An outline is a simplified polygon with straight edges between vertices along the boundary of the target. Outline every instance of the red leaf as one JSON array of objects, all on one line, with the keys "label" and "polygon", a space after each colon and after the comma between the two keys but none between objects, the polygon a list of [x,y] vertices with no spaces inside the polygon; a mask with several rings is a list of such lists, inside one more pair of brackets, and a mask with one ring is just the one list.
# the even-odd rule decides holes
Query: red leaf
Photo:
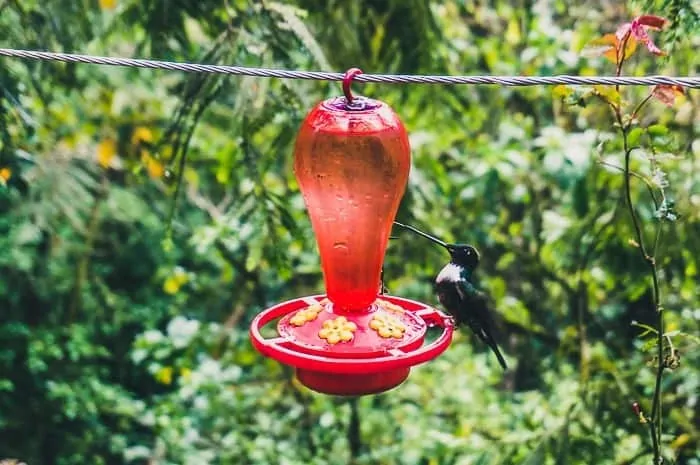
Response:
[{"label": "red leaf", "polygon": [[657,55],[663,55],[664,53],[655,45],[651,39],[643,26],[633,23],[632,26],[632,33],[634,37],[642,43],[645,44],[650,52]]},{"label": "red leaf", "polygon": [[670,107],[674,105],[675,101],[677,95],[684,95],[684,90],[682,86],[676,85],[655,85],[652,91],[652,95],[664,104]]},{"label": "red leaf", "polygon": [[[626,34],[631,32],[632,36],[644,44],[650,52],[656,55],[665,55],[665,53],[654,44],[647,32],[647,29],[659,30],[659,29],[669,22],[666,19],[651,15],[644,15],[636,18],[630,23],[625,24],[619,28],[616,34],[621,41]],[[624,33],[620,39],[620,33]]]},{"label": "red leaf", "polygon": [[618,27],[618,28],[615,34],[616,37],[618,41],[622,42],[625,38],[630,32],[632,27],[632,23],[625,23]]},{"label": "red leaf", "polygon": [[655,30],[659,30],[663,28],[663,27],[670,22],[665,18],[653,15],[643,15],[636,18],[636,21],[640,24]]}]

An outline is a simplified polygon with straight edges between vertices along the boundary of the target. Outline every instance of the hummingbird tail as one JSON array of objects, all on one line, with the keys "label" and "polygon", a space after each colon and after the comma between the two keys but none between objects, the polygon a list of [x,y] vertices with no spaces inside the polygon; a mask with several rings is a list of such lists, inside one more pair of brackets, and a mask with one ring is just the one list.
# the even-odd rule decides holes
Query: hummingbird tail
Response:
[{"label": "hummingbird tail", "polygon": [[486,345],[488,345],[496,356],[498,360],[504,371],[507,370],[507,364],[495,340],[489,331],[482,327],[478,327],[475,332]]},{"label": "hummingbird tail", "polygon": [[493,344],[492,349],[504,371],[506,371],[508,367],[504,358],[497,345]]}]

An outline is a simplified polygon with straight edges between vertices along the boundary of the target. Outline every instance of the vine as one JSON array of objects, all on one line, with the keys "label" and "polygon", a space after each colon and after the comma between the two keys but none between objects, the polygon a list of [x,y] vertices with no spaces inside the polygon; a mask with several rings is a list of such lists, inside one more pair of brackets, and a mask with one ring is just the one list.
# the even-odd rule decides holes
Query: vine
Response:
[{"label": "vine", "polygon": [[[602,100],[609,108],[613,116],[615,126],[621,140],[623,165],[617,166],[601,159],[600,164],[619,170],[624,175],[623,194],[632,225],[634,237],[627,242],[637,249],[647,269],[656,319],[654,327],[636,322],[631,323],[643,329],[642,337],[653,335],[652,341],[656,354],[652,361],[655,372],[655,381],[651,404],[651,413],[647,416],[638,401],[632,404],[633,411],[641,423],[648,427],[655,465],[663,463],[662,438],[662,382],[665,370],[678,368],[680,357],[672,342],[671,334],[665,332],[663,303],[660,284],[658,253],[664,223],[679,220],[679,215],[674,209],[674,203],[667,195],[666,173],[660,167],[656,140],[667,134],[667,127],[657,124],[644,126],[641,121],[642,111],[655,99],[670,107],[674,105],[677,96],[685,94],[681,86],[656,85],[635,105],[626,104],[620,92],[620,86],[611,87],[597,86],[579,93],[570,88],[561,88],[560,93],[568,98],[569,103],[581,103],[585,97],[592,96]],[[620,26],[615,33],[608,34],[591,42],[588,49],[589,55],[603,56],[615,65],[615,76],[621,76],[625,65],[641,44],[654,56],[667,55],[653,41],[648,32],[661,30],[670,23],[666,18],[650,15],[642,15]],[[645,239],[645,227],[639,212],[640,208],[633,200],[632,178],[642,181],[653,202],[656,222],[654,226],[653,240]],[[634,171],[631,166],[633,152],[644,150],[651,170],[649,175]]]}]

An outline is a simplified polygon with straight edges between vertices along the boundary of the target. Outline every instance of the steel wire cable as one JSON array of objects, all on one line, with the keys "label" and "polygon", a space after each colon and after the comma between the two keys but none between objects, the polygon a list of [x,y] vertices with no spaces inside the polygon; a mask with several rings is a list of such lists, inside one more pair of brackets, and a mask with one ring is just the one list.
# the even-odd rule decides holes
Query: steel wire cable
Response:
[{"label": "steel wire cable", "polygon": [[[673,77],[656,75],[639,77],[625,76],[577,76],[567,75],[545,76],[501,76],[469,75],[459,76],[437,75],[424,75],[360,74],[353,78],[354,82],[432,84],[455,85],[461,84],[515,86],[558,85],[613,85],[630,86],[657,85],[680,86],[693,89],[700,88],[700,77]],[[290,79],[299,79],[329,81],[342,81],[344,73],[330,72],[290,70],[235,66],[202,64],[130,58],[112,57],[0,48],[0,56],[37,60],[42,60],[141,68],[200,73],[208,73]]]}]

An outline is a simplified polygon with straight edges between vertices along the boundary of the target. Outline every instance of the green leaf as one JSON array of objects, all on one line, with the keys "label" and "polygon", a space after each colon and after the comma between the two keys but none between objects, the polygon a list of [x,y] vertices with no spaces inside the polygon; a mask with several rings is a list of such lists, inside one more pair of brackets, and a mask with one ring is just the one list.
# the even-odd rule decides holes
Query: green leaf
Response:
[{"label": "green leaf", "polygon": [[263,255],[263,249],[261,241],[252,241],[250,245],[248,256],[246,258],[245,267],[247,271],[253,271],[259,264],[262,259]]},{"label": "green leaf", "polygon": [[577,180],[574,185],[573,196],[574,205],[574,209],[578,217],[581,218],[585,217],[589,211],[589,203],[588,188],[586,178],[582,177]]},{"label": "green leaf", "polygon": [[27,222],[23,224],[16,230],[15,235],[15,244],[18,246],[24,246],[28,245],[35,244],[40,240],[41,236],[41,232],[39,228],[33,224]]},{"label": "green leaf", "polygon": [[649,352],[657,347],[657,342],[655,337],[644,342],[641,348],[642,352]]},{"label": "green leaf", "polygon": [[604,85],[595,85],[594,88],[595,93],[603,98],[607,102],[619,106],[621,102],[621,96],[614,86]]},{"label": "green leaf", "polygon": [[648,127],[647,130],[650,136],[663,136],[667,135],[669,131],[667,127],[663,125],[659,124],[655,124]]},{"label": "green leaf", "polygon": [[635,127],[629,132],[627,137],[628,139],[628,143],[630,147],[633,147],[637,145],[641,137],[641,136],[644,132],[643,128],[637,127]]},{"label": "green leaf", "polygon": [[575,90],[571,87],[566,85],[557,85],[552,89],[552,93],[554,97],[559,98],[567,97],[573,94]]},{"label": "green leaf", "polygon": [[658,332],[656,329],[646,324],[637,322],[638,321],[632,321],[630,325],[635,326],[646,330],[640,337],[645,335],[649,333],[657,334]]}]

